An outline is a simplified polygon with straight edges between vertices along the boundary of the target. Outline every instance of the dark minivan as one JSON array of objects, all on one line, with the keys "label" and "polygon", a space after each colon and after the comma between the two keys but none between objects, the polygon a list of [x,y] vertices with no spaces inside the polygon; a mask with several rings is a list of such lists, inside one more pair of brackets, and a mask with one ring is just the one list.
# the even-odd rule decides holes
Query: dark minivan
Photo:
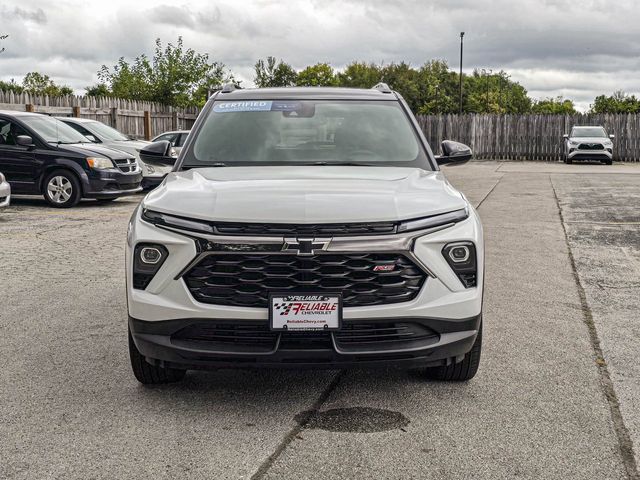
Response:
[{"label": "dark minivan", "polygon": [[72,128],[57,119],[37,113],[0,111],[0,169],[11,186],[13,194],[42,194],[50,206],[62,208],[75,206],[82,198],[91,198],[106,201],[141,191],[142,174],[136,159],[131,155],[124,152],[96,145]]}]

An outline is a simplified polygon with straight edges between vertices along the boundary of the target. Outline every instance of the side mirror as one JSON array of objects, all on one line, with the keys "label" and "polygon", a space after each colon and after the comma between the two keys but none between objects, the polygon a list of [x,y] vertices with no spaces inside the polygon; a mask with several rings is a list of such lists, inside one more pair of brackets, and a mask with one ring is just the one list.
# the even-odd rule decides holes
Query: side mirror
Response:
[{"label": "side mirror", "polygon": [[152,165],[167,166],[171,166],[175,163],[177,156],[170,143],[165,140],[155,142],[151,143],[140,150],[140,158],[144,164],[148,163]]},{"label": "side mirror", "polygon": [[614,134],[610,134],[609,137],[610,139],[614,139],[615,137],[615,135]]},{"label": "side mirror", "polygon": [[34,145],[33,140],[31,136],[25,135],[20,135],[16,136],[16,144],[20,146],[29,147],[35,146]]},{"label": "side mirror", "polygon": [[436,160],[439,165],[450,164],[450,163],[459,165],[467,162],[471,159],[473,155],[470,147],[464,144],[458,142],[447,140],[442,141],[442,156],[436,156]]},{"label": "side mirror", "polygon": [[570,138],[569,137],[569,135],[567,134],[563,134],[563,138],[566,139]]}]

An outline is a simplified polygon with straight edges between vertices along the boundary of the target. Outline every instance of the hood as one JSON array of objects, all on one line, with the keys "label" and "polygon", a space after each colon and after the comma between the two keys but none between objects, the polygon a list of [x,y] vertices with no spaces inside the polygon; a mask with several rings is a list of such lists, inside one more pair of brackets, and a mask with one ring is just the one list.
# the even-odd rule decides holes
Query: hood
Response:
[{"label": "hood", "polygon": [[611,141],[611,139],[607,137],[570,137],[569,140],[574,142],[581,143],[597,143],[602,144],[607,143]]},{"label": "hood", "polygon": [[131,154],[101,145],[92,143],[81,144],[62,144],[57,147],[61,150],[66,150],[83,155],[90,156],[102,156],[113,160],[120,159],[131,158]]},{"label": "hood", "polygon": [[213,221],[281,223],[314,223],[395,221],[443,213],[463,208],[467,205],[462,195],[451,186],[441,172],[432,172],[411,168],[380,167],[298,166],[294,167],[234,167],[200,168],[169,174],[163,183],[145,198],[143,207],[170,214]]},{"label": "hood", "polygon": [[104,142],[108,147],[126,152],[140,160],[139,155],[139,150],[150,144],[151,142],[144,141],[138,140],[134,140],[130,141],[110,141]]}]

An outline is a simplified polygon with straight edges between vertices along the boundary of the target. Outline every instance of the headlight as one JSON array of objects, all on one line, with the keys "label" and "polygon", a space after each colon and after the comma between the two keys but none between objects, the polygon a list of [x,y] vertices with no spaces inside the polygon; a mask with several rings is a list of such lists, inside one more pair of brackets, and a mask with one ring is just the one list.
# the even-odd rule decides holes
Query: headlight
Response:
[{"label": "headlight", "polygon": [[211,234],[214,233],[214,226],[208,222],[180,217],[166,214],[150,210],[143,209],[141,217],[144,221],[157,225],[163,225],[185,230],[189,230],[198,232]]},{"label": "headlight", "polygon": [[5,181],[5,177],[1,172],[0,174],[0,183],[6,182]]},{"label": "headlight", "polygon": [[569,146],[574,147],[578,146],[579,144],[579,142],[570,140],[569,142]]},{"label": "headlight", "polygon": [[111,169],[115,167],[112,161],[109,159],[101,157],[87,157],[86,160],[90,168],[98,170]]},{"label": "headlight", "polygon": [[398,233],[403,232],[423,229],[435,227],[458,222],[467,219],[469,215],[468,208],[461,209],[438,215],[436,215],[419,219],[409,220],[401,223],[398,227]]}]

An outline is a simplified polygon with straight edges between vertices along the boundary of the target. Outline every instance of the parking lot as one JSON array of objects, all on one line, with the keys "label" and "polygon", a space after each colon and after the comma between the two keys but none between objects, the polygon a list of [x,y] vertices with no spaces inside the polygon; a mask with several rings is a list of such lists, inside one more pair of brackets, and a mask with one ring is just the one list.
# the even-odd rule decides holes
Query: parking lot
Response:
[{"label": "parking lot", "polygon": [[70,210],[49,209],[40,197],[14,198],[12,206],[0,212],[0,478],[23,479],[58,478],[261,478],[480,478],[637,479],[640,438],[640,321],[640,164],[586,165],[508,162],[473,162],[465,166],[444,168],[449,179],[476,205],[483,220],[487,245],[483,359],[476,379],[462,384],[427,382],[416,373],[400,371],[331,371],[223,370],[215,372],[190,372],[183,383],[147,389],[137,383],[130,371],[127,346],[124,276],[124,249],[127,221],[142,196],[122,198],[106,206],[87,201]]}]

